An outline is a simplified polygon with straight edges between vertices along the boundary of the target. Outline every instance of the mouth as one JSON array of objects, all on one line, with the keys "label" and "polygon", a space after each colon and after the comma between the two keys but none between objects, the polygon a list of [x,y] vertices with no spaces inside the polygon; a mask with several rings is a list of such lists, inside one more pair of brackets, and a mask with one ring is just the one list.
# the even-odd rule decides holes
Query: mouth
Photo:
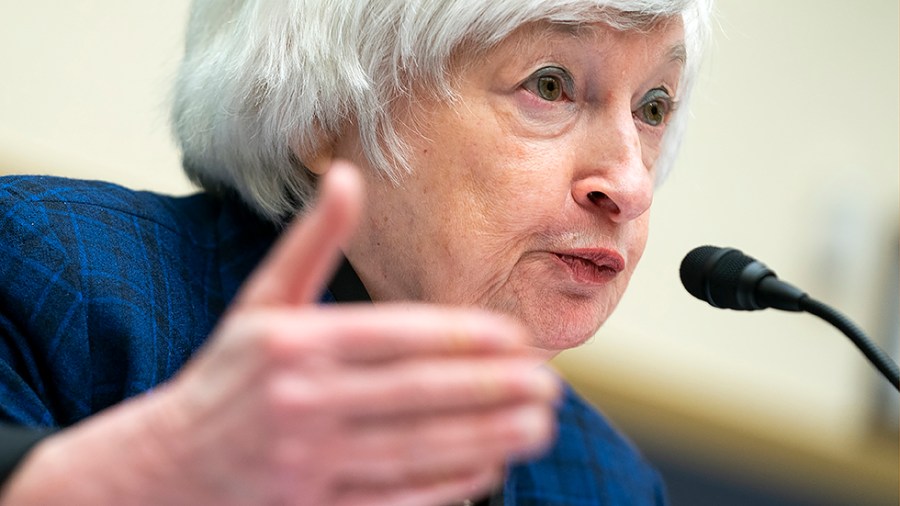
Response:
[{"label": "mouth", "polygon": [[600,285],[610,281],[625,268],[625,262],[621,255],[612,250],[587,248],[583,249],[551,252],[568,271],[573,279],[578,283],[592,285]]}]

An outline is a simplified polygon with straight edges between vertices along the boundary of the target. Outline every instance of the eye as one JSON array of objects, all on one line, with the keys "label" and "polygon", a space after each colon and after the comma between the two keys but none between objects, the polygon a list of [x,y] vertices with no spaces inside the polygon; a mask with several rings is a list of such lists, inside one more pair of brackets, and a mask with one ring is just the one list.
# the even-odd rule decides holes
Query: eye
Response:
[{"label": "eye", "polygon": [[670,114],[674,111],[676,103],[670,96],[666,90],[658,88],[649,92],[638,107],[635,114],[639,120],[651,126],[657,126],[665,124]]},{"label": "eye", "polygon": [[538,78],[537,87],[537,94],[543,99],[549,101],[557,101],[562,95],[563,86],[559,78],[555,76],[542,76]]},{"label": "eye", "polygon": [[644,121],[653,126],[661,125],[665,121],[666,113],[664,106],[661,102],[654,100],[641,106],[642,117]]},{"label": "eye", "polygon": [[553,66],[548,66],[540,69],[530,76],[527,81],[523,83],[523,87],[544,101],[552,102],[556,102],[571,96],[573,87],[572,79],[568,72],[561,68]]}]

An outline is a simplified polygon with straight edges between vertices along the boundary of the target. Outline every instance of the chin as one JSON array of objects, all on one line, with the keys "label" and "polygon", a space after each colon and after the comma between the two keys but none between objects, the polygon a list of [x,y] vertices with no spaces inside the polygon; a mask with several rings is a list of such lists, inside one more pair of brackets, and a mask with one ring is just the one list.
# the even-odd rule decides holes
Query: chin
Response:
[{"label": "chin", "polygon": [[547,332],[540,333],[536,331],[535,334],[533,346],[540,349],[554,354],[580,346],[586,342],[594,336],[597,329],[587,332],[579,332],[567,331]]},{"label": "chin", "polygon": [[537,310],[519,319],[529,328],[533,337],[533,346],[554,354],[562,351],[580,346],[593,337],[607,317],[607,312],[598,313],[596,309],[592,311],[585,311],[571,308],[567,310]]},{"label": "chin", "polygon": [[598,318],[573,318],[558,314],[553,316],[549,314],[535,320],[533,316],[522,321],[531,330],[534,347],[556,354],[563,351],[580,346],[593,337],[600,328],[603,321]]},{"label": "chin", "polygon": [[532,347],[555,354],[565,350],[580,346],[593,337],[612,312],[620,299],[622,291],[611,285],[607,285],[605,290],[593,290],[587,294],[574,293],[560,290],[558,286],[550,287],[535,287],[531,282],[526,285],[520,284],[517,291],[507,292],[506,297],[498,297],[480,306],[514,317],[530,331]]}]

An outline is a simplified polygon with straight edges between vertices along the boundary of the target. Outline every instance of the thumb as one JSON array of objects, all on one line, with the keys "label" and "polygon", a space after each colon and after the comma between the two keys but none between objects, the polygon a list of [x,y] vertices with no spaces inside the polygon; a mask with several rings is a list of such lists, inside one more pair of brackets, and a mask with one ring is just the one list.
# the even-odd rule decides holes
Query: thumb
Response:
[{"label": "thumb", "polygon": [[336,267],[340,256],[340,246],[350,237],[356,226],[361,212],[363,194],[362,181],[357,169],[349,163],[338,161],[331,166],[321,181],[318,198],[313,207],[303,215],[293,220],[264,260],[245,284],[236,298],[235,307],[257,307],[279,305],[297,305],[314,303]]}]

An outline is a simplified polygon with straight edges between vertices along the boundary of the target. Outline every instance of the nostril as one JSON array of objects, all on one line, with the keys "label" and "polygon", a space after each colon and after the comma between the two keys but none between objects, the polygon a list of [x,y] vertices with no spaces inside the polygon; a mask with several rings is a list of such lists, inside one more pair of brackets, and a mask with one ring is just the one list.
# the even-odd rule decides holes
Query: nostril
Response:
[{"label": "nostril", "polygon": [[588,201],[599,209],[603,209],[613,214],[617,214],[621,211],[618,206],[609,195],[601,191],[589,191],[586,195]]},{"label": "nostril", "polygon": [[587,194],[587,198],[593,203],[596,204],[602,201],[608,197],[602,192],[598,191],[592,191]]}]

